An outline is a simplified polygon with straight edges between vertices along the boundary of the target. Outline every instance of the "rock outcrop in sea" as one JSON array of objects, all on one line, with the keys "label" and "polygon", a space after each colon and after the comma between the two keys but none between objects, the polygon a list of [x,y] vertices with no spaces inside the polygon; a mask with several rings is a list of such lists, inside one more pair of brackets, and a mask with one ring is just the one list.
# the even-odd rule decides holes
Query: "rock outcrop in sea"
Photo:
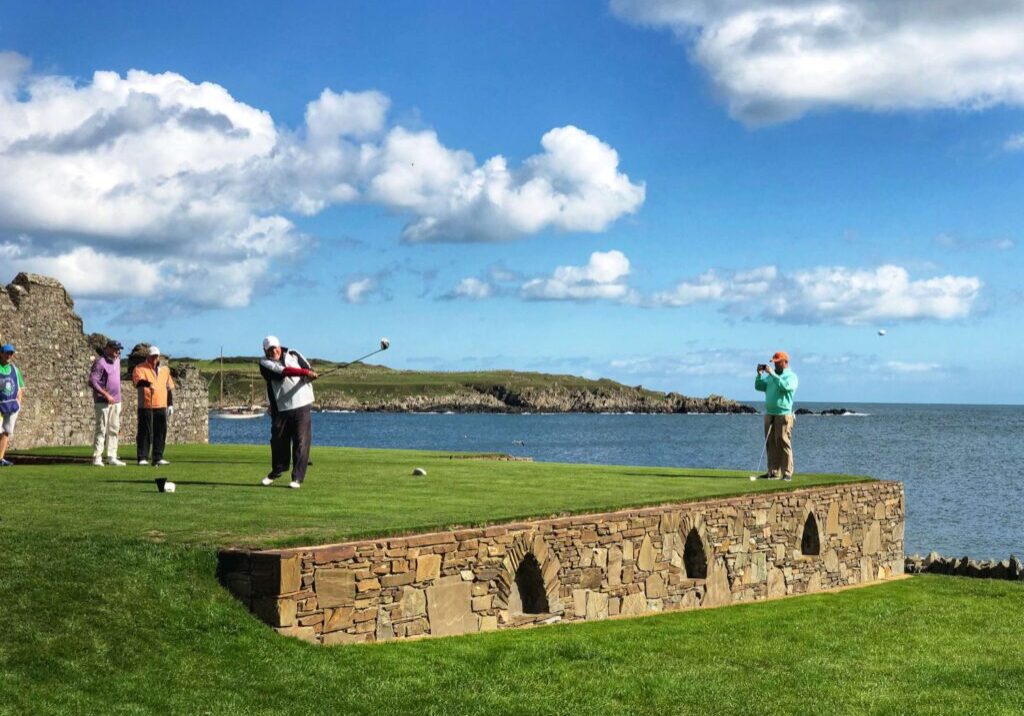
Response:
[{"label": "rock outcrop in sea", "polygon": [[505,385],[470,386],[464,389],[442,394],[407,394],[364,400],[331,391],[318,392],[318,404],[323,409],[395,412],[443,412],[574,413],[757,413],[757,409],[713,393],[705,398],[692,397],[674,393],[661,394],[639,388],[601,389],[566,388],[561,386],[517,388]]}]

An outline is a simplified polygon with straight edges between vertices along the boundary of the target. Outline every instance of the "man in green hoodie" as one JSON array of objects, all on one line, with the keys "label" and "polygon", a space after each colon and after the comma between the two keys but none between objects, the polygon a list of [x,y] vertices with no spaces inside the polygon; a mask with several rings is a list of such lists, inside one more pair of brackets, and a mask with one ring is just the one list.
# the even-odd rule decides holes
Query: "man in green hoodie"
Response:
[{"label": "man in green hoodie", "polygon": [[765,404],[764,429],[768,455],[767,472],[759,477],[763,479],[780,479],[791,481],[793,472],[792,431],[795,420],[793,412],[794,395],[798,385],[797,375],[789,368],[789,355],[783,351],[778,351],[773,355],[771,364],[758,365],[755,383],[755,390],[766,393]]}]

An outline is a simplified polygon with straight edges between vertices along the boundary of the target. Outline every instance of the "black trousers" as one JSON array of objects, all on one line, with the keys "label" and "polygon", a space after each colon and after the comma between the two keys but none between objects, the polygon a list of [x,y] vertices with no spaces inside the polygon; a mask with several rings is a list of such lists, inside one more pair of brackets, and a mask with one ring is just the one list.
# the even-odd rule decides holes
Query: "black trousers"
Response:
[{"label": "black trousers", "polygon": [[150,449],[152,448],[152,464],[163,459],[167,433],[167,417],[165,408],[151,409],[139,408],[138,413],[138,427],[136,443],[137,451],[137,460],[149,460]]},{"label": "black trousers", "polygon": [[289,470],[289,460],[292,465],[292,477],[295,482],[303,483],[308,463],[312,434],[311,410],[309,405],[292,410],[279,412],[272,414],[271,437],[272,477],[276,477]]}]

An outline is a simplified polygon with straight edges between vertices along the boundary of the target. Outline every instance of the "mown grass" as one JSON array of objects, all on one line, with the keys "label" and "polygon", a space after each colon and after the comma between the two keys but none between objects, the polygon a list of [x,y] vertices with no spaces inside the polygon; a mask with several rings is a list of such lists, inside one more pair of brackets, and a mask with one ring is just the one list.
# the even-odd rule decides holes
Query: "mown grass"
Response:
[{"label": "mown grass", "polygon": [[[707,492],[784,487],[723,475],[687,476],[683,471],[463,462],[425,453],[317,449],[308,485],[301,490],[251,487],[265,468],[266,448],[238,446],[171,447],[166,475],[183,486],[176,495],[158,495],[150,481],[157,469],[18,465],[0,473],[0,715],[17,714],[675,714],[908,713],[1018,714],[1024,711],[1023,587],[1019,584],[925,576],[863,589],[713,610],[372,646],[323,648],[280,637],[252,616],[215,582],[216,542],[289,543],[466,521],[478,522],[541,511],[555,511],[691,497]],[[417,482],[406,471],[422,463],[430,474]]]},{"label": "mown grass", "polygon": [[[861,480],[869,478],[837,475],[797,475],[793,482],[749,481],[746,473],[707,470],[574,465],[465,459],[464,454],[318,447],[312,451],[313,462],[302,490],[288,490],[286,478],[267,489],[258,484],[269,468],[269,447],[236,445],[169,446],[166,457],[173,463],[165,467],[97,468],[87,464],[43,465],[21,464],[0,474],[0,502],[3,520],[17,530],[40,529],[72,535],[108,534],[200,544],[278,546],[331,542],[354,538],[505,521],[528,517],[593,511]],[[179,489],[174,495],[156,493],[153,480],[158,475],[176,482]],[[88,449],[49,448],[32,453],[88,456]],[[427,477],[412,477],[413,467],[425,467]],[[122,455],[132,454],[132,448],[122,446]]]}]

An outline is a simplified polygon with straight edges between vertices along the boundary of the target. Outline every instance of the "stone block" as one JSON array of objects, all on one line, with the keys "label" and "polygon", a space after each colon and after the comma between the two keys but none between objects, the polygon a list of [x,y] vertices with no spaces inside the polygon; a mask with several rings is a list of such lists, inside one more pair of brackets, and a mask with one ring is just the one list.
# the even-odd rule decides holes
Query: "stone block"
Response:
[{"label": "stone block", "polygon": [[601,569],[594,567],[583,569],[580,578],[579,586],[584,589],[598,589],[602,584],[604,576]]},{"label": "stone block", "polygon": [[496,616],[484,615],[480,617],[479,627],[479,631],[486,632],[494,631],[498,629],[498,621]]},{"label": "stone block", "polygon": [[355,576],[353,572],[346,568],[320,568],[316,570],[314,585],[318,601],[321,607],[339,607],[352,605],[355,599],[356,587]]},{"label": "stone block", "polygon": [[609,598],[607,594],[600,592],[588,592],[587,598],[586,611],[586,620],[604,619],[608,617],[608,606]]},{"label": "stone block", "polygon": [[399,574],[391,574],[381,577],[380,582],[383,588],[388,588],[407,585],[416,581],[416,575],[411,571]]},{"label": "stone block", "polygon": [[811,576],[807,583],[806,592],[811,593],[821,591],[821,581],[819,573],[815,571]]},{"label": "stone block", "polygon": [[723,559],[719,558],[713,561],[709,568],[706,584],[706,590],[701,606],[720,606],[729,604],[733,601],[728,576],[727,568]]},{"label": "stone block", "polygon": [[381,607],[378,609],[375,633],[375,640],[379,642],[388,641],[396,638],[390,616],[385,608]]},{"label": "stone block", "polygon": [[622,600],[619,614],[633,616],[640,615],[646,613],[647,609],[647,600],[644,594],[640,592],[636,592],[625,596]]},{"label": "stone block", "polygon": [[280,627],[288,627],[296,624],[297,602],[290,598],[261,597],[253,600],[253,609],[259,618],[271,626]]},{"label": "stone block", "polygon": [[442,578],[434,585],[426,589],[427,607],[431,634],[441,636],[468,633],[476,630],[479,626],[477,616],[471,611],[471,583],[462,580],[460,576],[456,576]]},{"label": "stone block", "polygon": [[381,584],[379,580],[375,578],[358,581],[357,586],[357,592],[360,593],[375,591],[380,590]]},{"label": "stone block", "polygon": [[767,596],[770,598],[786,596],[786,587],[785,576],[783,571],[773,566],[768,570],[767,583]]},{"label": "stone block", "polygon": [[491,608],[493,599],[491,595],[485,595],[487,596],[472,597],[472,610],[475,612],[483,612],[488,610]]},{"label": "stone block", "polygon": [[648,599],[664,598],[667,594],[663,578],[660,573],[654,573],[647,578],[645,582],[645,591]]},{"label": "stone block", "polygon": [[841,529],[839,518],[839,501],[833,501],[830,505],[828,511],[826,521],[825,531],[827,535],[840,535]]},{"label": "stone block", "polygon": [[317,635],[314,627],[295,626],[277,628],[274,630],[283,636],[295,638],[312,643],[317,643]]},{"label": "stone block", "polygon": [[834,549],[829,549],[825,554],[823,560],[826,570],[831,573],[838,571],[840,567],[838,556]]},{"label": "stone block", "polygon": [[609,551],[608,557],[607,578],[607,582],[609,586],[617,586],[621,585],[622,567],[622,552],[620,548],[616,547],[612,547]]},{"label": "stone block", "polygon": [[323,629],[324,632],[333,632],[345,629],[353,625],[354,607],[340,607],[338,608],[325,610],[326,616]]},{"label": "stone block", "polygon": [[645,535],[641,544],[637,561],[637,567],[643,571],[651,571],[654,566],[656,554],[649,536]]},{"label": "stone block", "polygon": [[588,593],[588,589],[574,589],[572,593],[574,612],[578,617],[582,617],[585,615],[586,607],[586,598]]},{"label": "stone block", "polygon": [[426,613],[426,596],[423,590],[408,586],[406,586],[402,591],[400,606],[402,617],[407,617],[420,616]]},{"label": "stone block", "polygon": [[866,555],[873,555],[881,552],[881,529],[878,521],[873,521],[866,532],[864,539],[864,543],[862,547],[862,553]]},{"label": "stone block", "polygon": [[416,582],[425,582],[428,580],[435,580],[439,578],[441,574],[441,555],[437,554],[425,554],[416,559]]}]

